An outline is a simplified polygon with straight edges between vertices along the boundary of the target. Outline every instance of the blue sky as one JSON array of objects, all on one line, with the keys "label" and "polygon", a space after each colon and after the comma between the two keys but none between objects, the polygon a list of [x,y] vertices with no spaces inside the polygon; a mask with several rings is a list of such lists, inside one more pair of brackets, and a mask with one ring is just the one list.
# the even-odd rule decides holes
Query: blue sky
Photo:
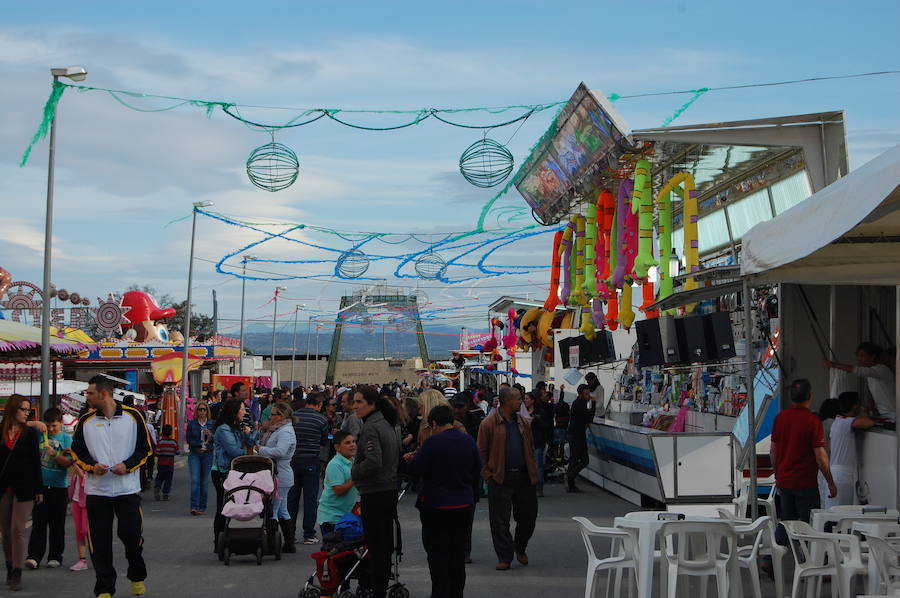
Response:
[{"label": "blue sky", "polygon": [[[5,83],[0,99],[0,199],[5,214],[0,262],[19,279],[40,281],[47,143],[38,146],[26,169],[16,164],[36,125],[48,90],[50,65],[83,64],[91,71],[86,84],[170,95],[280,106],[379,109],[508,105],[567,99],[582,80],[592,88],[620,94],[760,82],[900,68],[900,5],[894,2],[621,3],[599,2],[316,3],[268,2],[263,9],[236,2],[155,2],[151,7],[115,2],[44,2],[5,5],[0,34],[0,73]],[[429,235],[471,228],[490,193],[468,186],[455,169],[460,152],[481,135],[431,122],[399,132],[375,133],[352,130],[326,121],[276,136],[300,155],[301,176],[293,188],[271,195],[248,184],[242,170],[249,151],[269,138],[217,113],[208,121],[196,107],[151,114],[128,110],[106,95],[66,93],[60,107],[53,281],[94,298],[139,282],[181,298],[185,294],[189,223],[165,224],[188,213],[191,201],[214,200],[218,211],[249,219],[301,222],[346,230],[413,232]],[[899,75],[706,94],[676,121],[678,125],[846,109],[851,165],[857,166],[900,141]],[[543,273],[491,279],[459,288],[422,283],[436,307],[465,307],[454,322],[478,326],[484,306],[501,293],[543,296]],[[211,288],[217,288],[224,317],[238,316],[240,283],[198,260],[194,291],[198,308],[209,311]],[[621,100],[617,107],[633,129],[658,125],[686,99],[682,96]],[[196,255],[212,261],[254,240],[246,234],[201,218]],[[332,282],[294,281],[285,293],[324,313],[334,313],[339,295],[354,285]],[[545,236],[498,251],[499,263],[548,263],[549,237]],[[508,144],[518,162],[547,126],[552,111],[529,119]],[[269,300],[274,283],[248,283],[248,314]],[[273,121],[294,115],[289,112],[246,110],[246,115]],[[272,245],[265,256],[299,258],[296,247]],[[383,126],[391,117],[359,116],[358,122]],[[492,136],[505,141],[515,128],[493,132]],[[504,201],[520,206],[521,198],[512,193]]]}]

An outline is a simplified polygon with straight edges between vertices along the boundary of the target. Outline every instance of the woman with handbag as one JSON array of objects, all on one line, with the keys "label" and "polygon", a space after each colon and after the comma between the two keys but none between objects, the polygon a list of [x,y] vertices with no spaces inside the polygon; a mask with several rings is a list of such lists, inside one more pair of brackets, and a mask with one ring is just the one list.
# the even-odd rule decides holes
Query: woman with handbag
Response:
[{"label": "woman with handbag", "polygon": [[0,493],[0,531],[3,537],[3,545],[7,571],[7,583],[10,590],[17,591],[22,589],[21,576],[26,549],[26,522],[34,504],[40,504],[44,496],[40,493],[42,481],[38,433],[26,424],[32,406],[23,396],[14,394],[7,400],[0,432]]}]

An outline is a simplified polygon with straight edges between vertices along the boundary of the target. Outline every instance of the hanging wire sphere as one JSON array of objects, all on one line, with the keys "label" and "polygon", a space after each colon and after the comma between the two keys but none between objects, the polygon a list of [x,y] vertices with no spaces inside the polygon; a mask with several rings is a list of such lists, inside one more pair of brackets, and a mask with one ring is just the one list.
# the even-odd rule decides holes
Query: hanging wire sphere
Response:
[{"label": "hanging wire sphere", "polygon": [[336,269],[340,276],[347,278],[357,278],[363,275],[369,269],[370,261],[367,255],[361,251],[354,249],[343,254],[339,257],[336,263]]},{"label": "hanging wire sphere", "polygon": [[420,277],[428,279],[435,279],[441,277],[445,271],[447,266],[445,260],[437,253],[430,251],[423,254],[416,259],[414,267],[416,272]]},{"label": "hanging wire sphere", "polygon": [[474,143],[465,150],[460,158],[459,165],[460,171],[464,178],[474,186],[485,188],[493,187],[507,179],[513,170],[514,159],[510,151],[503,145],[494,140],[486,138]]},{"label": "hanging wire sphere", "polygon": [[266,191],[275,192],[282,190],[292,185],[298,177],[299,171],[299,161],[296,155],[289,147],[273,141],[257,148],[252,151],[246,163],[246,168],[249,179],[256,186]]}]

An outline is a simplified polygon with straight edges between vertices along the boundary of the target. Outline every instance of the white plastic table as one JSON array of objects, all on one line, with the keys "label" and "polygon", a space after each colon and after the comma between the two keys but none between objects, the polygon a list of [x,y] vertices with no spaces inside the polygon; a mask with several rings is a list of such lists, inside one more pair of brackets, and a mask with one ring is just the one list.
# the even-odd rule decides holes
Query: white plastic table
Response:
[{"label": "white plastic table", "polygon": [[[877,521],[866,521],[855,521],[852,525],[852,530],[866,536],[871,535],[879,537],[884,537],[888,535],[900,536],[900,523],[895,522]],[[875,560],[870,556],[868,563],[867,581],[866,590],[868,594],[876,594],[879,589],[880,581]]]},{"label": "white plastic table", "polygon": [[[656,549],[658,533],[663,524],[669,522],[659,520],[659,513],[668,513],[665,511],[637,511],[614,519],[614,527],[638,530],[638,559],[637,574],[638,598],[652,598],[652,590],[654,555]],[[686,515],[684,520],[700,522],[728,522],[724,519],[711,517]]]}]

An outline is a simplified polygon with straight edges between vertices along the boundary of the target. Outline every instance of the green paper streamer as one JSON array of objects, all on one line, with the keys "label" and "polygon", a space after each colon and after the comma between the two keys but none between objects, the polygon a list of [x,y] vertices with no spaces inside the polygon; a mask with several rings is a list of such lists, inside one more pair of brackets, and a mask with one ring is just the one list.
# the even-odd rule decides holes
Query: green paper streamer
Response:
[{"label": "green paper streamer", "polygon": [[670,117],[666,118],[661,125],[663,128],[668,126],[675,120],[697,100],[704,94],[709,91],[709,88],[704,87],[692,91],[694,95],[673,113]]},{"label": "green paper streamer", "polygon": [[30,143],[24,152],[19,166],[24,168],[36,143],[46,136],[55,117],[57,105],[64,91],[66,86],[57,80],[54,80],[51,92],[44,106],[42,120]]}]

